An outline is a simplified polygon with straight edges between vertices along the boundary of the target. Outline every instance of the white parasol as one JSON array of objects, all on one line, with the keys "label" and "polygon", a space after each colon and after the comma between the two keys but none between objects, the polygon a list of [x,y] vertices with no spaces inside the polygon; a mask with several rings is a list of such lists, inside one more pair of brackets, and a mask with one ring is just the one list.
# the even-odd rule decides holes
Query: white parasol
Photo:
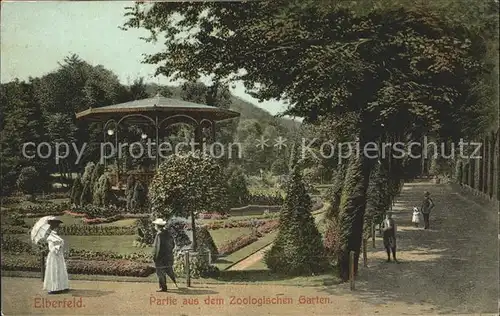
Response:
[{"label": "white parasol", "polygon": [[31,239],[34,244],[36,244],[42,239],[46,237],[50,232],[50,225],[48,222],[49,220],[53,220],[57,219],[53,216],[46,216],[41,218],[36,222],[31,231]]}]

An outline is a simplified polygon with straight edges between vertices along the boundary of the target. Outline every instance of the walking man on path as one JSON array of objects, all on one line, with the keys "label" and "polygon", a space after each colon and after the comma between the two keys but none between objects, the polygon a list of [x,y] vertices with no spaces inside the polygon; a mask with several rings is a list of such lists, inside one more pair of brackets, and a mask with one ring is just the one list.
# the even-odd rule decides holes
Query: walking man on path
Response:
[{"label": "walking man on path", "polygon": [[423,215],[424,219],[424,229],[428,229],[429,227],[429,219],[431,210],[433,209],[435,205],[431,198],[430,199],[430,194],[427,190],[424,194],[424,199],[421,207],[421,211]]},{"label": "walking man on path", "polygon": [[158,292],[167,292],[166,274],[170,277],[174,283],[175,287],[178,288],[176,282],[175,275],[173,269],[174,258],[173,255],[173,251],[175,244],[173,237],[168,230],[165,229],[166,222],[162,219],[156,219],[153,223],[157,232],[153,245],[153,259],[155,264],[157,276],[158,276],[160,288]]},{"label": "walking man on path", "polygon": [[392,219],[392,213],[387,211],[386,216],[382,224],[383,240],[384,246],[387,252],[388,257],[387,262],[391,262],[390,257],[392,251],[393,259],[397,264],[396,253],[396,225],[394,219]]}]

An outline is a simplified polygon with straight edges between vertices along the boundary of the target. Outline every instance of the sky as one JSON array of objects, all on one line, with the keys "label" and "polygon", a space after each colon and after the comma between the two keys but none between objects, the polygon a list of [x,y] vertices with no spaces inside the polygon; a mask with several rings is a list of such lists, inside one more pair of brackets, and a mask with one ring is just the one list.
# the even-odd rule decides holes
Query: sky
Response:
[{"label": "sky", "polygon": [[[127,19],[123,16],[126,6],[132,6],[134,2],[124,1],[60,2],[43,1],[35,2],[9,2],[1,1],[1,69],[0,76],[2,84],[17,78],[24,81],[31,77],[39,77],[56,69],[59,62],[69,55],[76,54],[92,65],[100,64],[115,73],[123,84],[127,84],[140,77],[144,77],[145,81],[163,84],[173,84],[166,77],[154,77],[155,66],[141,63],[142,54],[159,52],[162,48],[162,44],[147,43],[139,38],[148,35],[146,31],[136,29],[125,31],[119,29]],[[246,93],[242,83],[237,83],[231,90],[233,94],[262,108],[274,115],[282,111],[287,107],[282,102],[268,101],[260,103]]]}]

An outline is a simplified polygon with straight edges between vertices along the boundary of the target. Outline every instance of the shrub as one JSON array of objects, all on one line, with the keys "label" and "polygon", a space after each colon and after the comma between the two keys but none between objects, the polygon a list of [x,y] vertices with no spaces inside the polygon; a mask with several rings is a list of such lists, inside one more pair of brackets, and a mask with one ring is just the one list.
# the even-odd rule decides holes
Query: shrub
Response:
[{"label": "shrub", "polygon": [[137,232],[138,236],[136,240],[139,244],[143,244],[148,246],[153,244],[154,239],[156,234],[154,226],[152,223],[151,217],[146,217],[148,218],[140,218],[137,224]]},{"label": "shrub", "polygon": [[224,212],[228,209],[227,192],[227,183],[220,166],[215,159],[207,155],[202,155],[198,152],[184,155],[170,155],[165,162],[160,165],[150,185],[149,196],[153,212],[164,218],[169,218],[174,216],[189,217],[191,212],[197,213],[209,211],[216,212]]},{"label": "shrub", "polygon": [[248,201],[249,193],[246,180],[245,175],[242,168],[237,166],[229,167],[227,178],[228,176],[228,192],[229,202],[231,206],[241,206],[245,205]]},{"label": "shrub", "polygon": [[311,213],[311,200],[305,189],[299,167],[297,165],[293,170],[292,176],[287,189],[287,197],[281,211],[280,217],[279,232],[271,248],[264,256],[265,261],[269,269],[273,272],[282,273],[288,275],[299,275],[303,274],[308,275],[324,270],[327,266],[323,244],[321,235],[316,227],[314,219]]},{"label": "shrub", "polygon": [[[18,174],[14,171],[10,170],[12,171],[4,172],[0,172],[0,181],[1,185],[0,188],[0,192],[2,196],[6,196],[10,194],[14,191],[18,177]],[[9,204],[4,201],[4,204]]]},{"label": "shrub", "polygon": [[[209,256],[210,250],[200,246],[197,253],[191,253],[190,258],[190,274],[191,278],[200,278],[211,277],[215,276],[219,272],[218,268],[210,264],[209,260]],[[186,277],[185,258],[184,252],[180,251],[175,251],[175,257],[173,269],[177,276],[181,276]]]},{"label": "shrub", "polygon": [[282,205],[284,200],[281,194],[272,195],[258,194],[250,194],[248,198],[248,203],[252,205]]},{"label": "shrub", "polygon": [[336,221],[331,220],[327,220],[326,229],[324,240],[324,245],[327,256],[329,263],[333,265],[335,264],[341,249],[340,230],[338,225]]},{"label": "shrub", "polygon": [[34,194],[39,188],[39,174],[35,167],[24,167],[21,171],[18,178],[16,183],[18,188],[24,193],[29,194]]}]

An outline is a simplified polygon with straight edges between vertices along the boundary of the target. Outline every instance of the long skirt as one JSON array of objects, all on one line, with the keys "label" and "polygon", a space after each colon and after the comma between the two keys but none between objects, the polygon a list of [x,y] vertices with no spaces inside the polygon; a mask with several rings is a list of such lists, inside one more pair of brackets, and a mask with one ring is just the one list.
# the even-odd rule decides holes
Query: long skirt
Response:
[{"label": "long skirt", "polygon": [[67,270],[64,258],[62,253],[57,254],[54,252],[49,252],[46,262],[44,282],[44,289],[50,292],[68,290],[69,288],[69,282]]}]

